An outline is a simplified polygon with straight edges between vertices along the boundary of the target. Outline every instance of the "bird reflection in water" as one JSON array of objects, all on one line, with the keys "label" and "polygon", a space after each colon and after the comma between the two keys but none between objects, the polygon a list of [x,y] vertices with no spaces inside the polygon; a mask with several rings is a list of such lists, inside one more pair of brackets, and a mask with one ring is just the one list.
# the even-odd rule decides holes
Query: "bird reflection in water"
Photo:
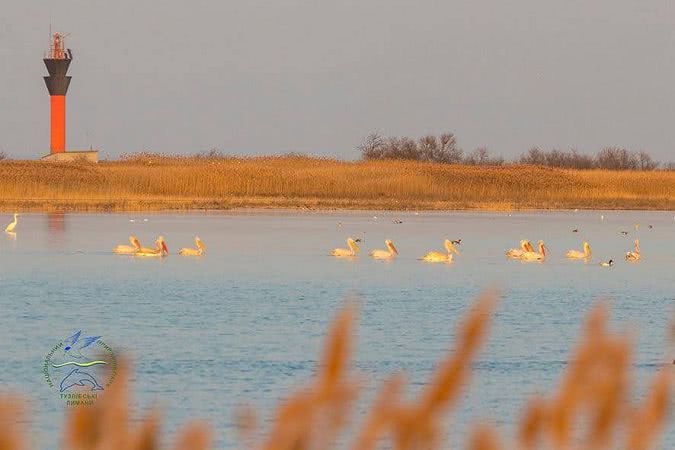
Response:
[{"label": "bird reflection in water", "polygon": [[57,247],[62,247],[66,241],[66,213],[63,211],[47,212],[47,219],[48,237],[49,235],[48,243],[50,246]]}]

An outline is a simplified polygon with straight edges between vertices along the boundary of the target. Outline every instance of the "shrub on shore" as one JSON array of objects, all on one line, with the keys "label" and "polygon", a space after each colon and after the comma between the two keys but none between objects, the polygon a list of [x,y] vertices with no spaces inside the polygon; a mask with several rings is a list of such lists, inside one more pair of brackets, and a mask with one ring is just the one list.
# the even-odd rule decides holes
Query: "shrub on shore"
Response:
[{"label": "shrub on shore", "polygon": [[[456,137],[451,133],[442,134],[438,138],[434,136],[425,136],[416,140],[406,137],[385,137],[372,132],[358,148],[364,160],[411,160],[452,164],[501,166],[508,162],[501,156],[493,156],[486,147],[480,147],[466,155],[457,143]],[[510,163],[584,170],[594,169],[609,170],[638,170],[643,171],[659,169],[660,165],[645,151],[633,151],[618,147],[606,147],[594,155],[583,154],[575,149],[566,150],[554,149],[546,151],[535,146]],[[667,164],[663,168],[672,169],[672,164]]]}]

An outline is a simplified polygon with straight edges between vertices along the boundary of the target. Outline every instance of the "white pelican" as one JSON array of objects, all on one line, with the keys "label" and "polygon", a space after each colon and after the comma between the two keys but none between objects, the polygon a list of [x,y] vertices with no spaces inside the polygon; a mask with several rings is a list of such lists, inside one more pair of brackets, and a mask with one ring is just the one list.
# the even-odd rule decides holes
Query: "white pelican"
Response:
[{"label": "white pelican", "polygon": [[398,255],[398,251],[391,240],[387,239],[385,243],[387,250],[373,250],[368,254],[375,259],[393,259]]},{"label": "white pelican", "polygon": [[509,250],[505,253],[507,257],[512,258],[520,258],[524,253],[529,252],[533,252],[535,251],[531,244],[529,240],[520,240],[520,248],[513,248]]},{"label": "white pelican", "polygon": [[444,242],[444,246],[447,252],[448,253],[444,253],[435,251],[431,251],[421,258],[421,260],[429,262],[448,262],[448,263],[453,261],[453,253],[459,255],[461,254],[454,246],[450,240],[446,239]]},{"label": "white pelican", "polygon": [[592,254],[590,246],[585,240],[583,243],[583,251],[574,250],[570,250],[566,253],[565,257],[572,259],[586,259],[591,258]]},{"label": "white pelican", "polygon": [[360,249],[352,238],[348,238],[347,242],[349,249],[338,248],[334,249],[330,254],[331,256],[342,257],[351,257],[356,256],[356,253],[360,252]]},{"label": "white pelican", "polygon": [[188,256],[199,256],[203,255],[206,251],[206,249],[203,243],[199,237],[195,235],[195,243],[198,248],[181,248],[178,253],[179,255]]},{"label": "white pelican", "polygon": [[18,222],[18,213],[14,213],[13,220],[5,229],[5,232],[10,233],[14,233]]},{"label": "white pelican", "polygon": [[129,241],[132,245],[119,245],[113,248],[113,253],[118,254],[132,254],[137,252],[141,250],[141,245],[139,241],[134,235],[129,236]]},{"label": "white pelican", "polygon": [[156,249],[142,248],[137,251],[133,254],[136,256],[143,257],[163,257],[169,254],[169,251],[164,240],[163,236],[159,236],[155,243],[156,245]]},{"label": "white pelican", "polygon": [[634,251],[632,252],[627,252],[625,255],[625,259],[628,261],[636,261],[640,260],[640,252],[639,239],[636,239],[634,243]]},{"label": "white pelican", "polygon": [[543,241],[539,240],[538,243],[538,252],[530,251],[523,253],[520,257],[521,260],[530,261],[543,261],[546,256],[546,249]]},{"label": "white pelican", "polygon": [[600,266],[605,267],[612,267],[614,264],[614,262],[611,258],[609,261],[603,262],[600,263]]}]

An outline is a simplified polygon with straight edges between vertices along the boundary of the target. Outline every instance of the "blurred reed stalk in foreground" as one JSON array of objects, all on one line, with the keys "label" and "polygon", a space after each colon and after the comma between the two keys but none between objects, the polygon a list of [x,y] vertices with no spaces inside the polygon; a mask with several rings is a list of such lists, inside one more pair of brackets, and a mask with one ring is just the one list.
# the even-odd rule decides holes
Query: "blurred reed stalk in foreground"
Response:
[{"label": "blurred reed stalk in foreground", "polygon": [[[415,400],[404,400],[404,378],[397,374],[384,382],[367,413],[354,424],[349,421],[360,384],[350,374],[353,329],[356,313],[354,306],[348,306],[338,313],[327,336],[322,358],[312,381],[287,397],[277,410],[270,429],[265,433],[256,424],[255,415],[248,409],[240,414],[239,429],[246,446],[254,450],[322,450],[338,447],[366,450],[393,448],[397,450],[445,448],[443,423],[445,415],[454,407],[460,394],[470,380],[472,363],[486,336],[498,294],[489,291],[479,297],[458,328],[454,348],[439,364],[434,374]],[[602,449],[641,450],[655,448],[668,416],[674,373],[669,361],[657,374],[637,405],[631,403],[631,343],[626,334],[612,334],[607,330],[609,313],[605,305],[598,305],[589,314],[579,343],[570,358],[569,366],[553,394],[531,398],[520,420],[515,444],[506,444],[494,426],[486,422],[477,425],[468,435],[467,450]],[[128,388],[128,365],[121,368],[117,380],[94,406],[72,409],[66,422],[63,448],[70,450],[154,450],[160,447],[159,413],[153,410],[136,426],[130,426]],[[18,402],[4,397],[0,402],[0,450],[24,449],[25,434],[16,424],[21,422]],[[201,450],[211,448],[210,428],[201,423],[193,423],[178,433],[175,450]]]}]

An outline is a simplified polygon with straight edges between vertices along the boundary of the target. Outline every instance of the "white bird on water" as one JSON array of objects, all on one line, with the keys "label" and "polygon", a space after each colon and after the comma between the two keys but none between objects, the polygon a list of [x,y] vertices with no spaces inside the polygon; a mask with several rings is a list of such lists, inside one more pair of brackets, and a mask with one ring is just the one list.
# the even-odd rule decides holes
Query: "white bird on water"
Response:
[{"label": "white bird on water", "polygon": [[634,251],[632,252],[627,252],[625,255],[625,259],[628,261],[634,261],[632,262],[638,261],[641,259],[640,250],[640,246],[639,241],[637,238],[634,242]]},{"label": "white bird on water", "polygon": [[156,247],[155,249],[147,248],[141,248],[133,254],[136,256],[141,257],[163,257],[168,255],[169,251],[163,237],[159,236],[157,240],[155,241]]},{"label": "white bird on water", "polygon": [[370,256],[375,259],[393,259],[398,255],[398,251],[391,240],[387,239],[385,243],[387,250],[374,250],[369,253]]},{"label": "white bird on water", "polygon": [[342,257],[354,257],[359,251],[360,253],[360,248],[356,244],[354,239],[350,238],[347,241],[348,249],[341,248],[337,248],[333,250],[330,254],[331,256]]},{"label": "white bird on water", "polygon": [[544,242],[540,239],[538,242],[538,248],[539,252],[531,251],[525,252],[521,255],[519,259],[526,261],[541,261],[545,260],[546,256],[546,250]]},{"label": "white bird on water", "polygon": [[206,251],[206,247],[198,236],[195,236],[195,240],[196,248],[181,248],[178,253],[183,256],[202,256]]},{"label": "white bird on water", "polygon": [[113,253],[118,254],[132,254],[137,252],[141,250],[141,245],[139,241],[135,236],[131,235],[129,238],[130,246],[126,245],[119,245],[113,248]]},{"label": "white bird on water", "polygon": [[507,257],[516,259],[521,257],[524,253],[529,252],[533,252],[535,251],[530,241],[526,240],[520,240],[520,248],[513,248],[509,250],[505,253]]},{"label": "white bird on water", "polygon": [[570,250],[564,255],[570,259],[591,259],[592,253],[589,243],[585,241],[583,243],[583,251],[574,250]]},{"label": "white bird on water", "polygon": [[461,254],[454,246],[450,240],[446,239],[444,242],[444,246],[447,252],[445,253],[434,251],[429,252],[420,259],[428,262],[444,262],[449,263],[453,262],[453,253],[459,255]]},{"label": "white bird on water", "polygon": [[14,233],[17,225],[18,223],[18,213],[14,213],[13,220],[5,229],[5,232],[10,233]]}]

